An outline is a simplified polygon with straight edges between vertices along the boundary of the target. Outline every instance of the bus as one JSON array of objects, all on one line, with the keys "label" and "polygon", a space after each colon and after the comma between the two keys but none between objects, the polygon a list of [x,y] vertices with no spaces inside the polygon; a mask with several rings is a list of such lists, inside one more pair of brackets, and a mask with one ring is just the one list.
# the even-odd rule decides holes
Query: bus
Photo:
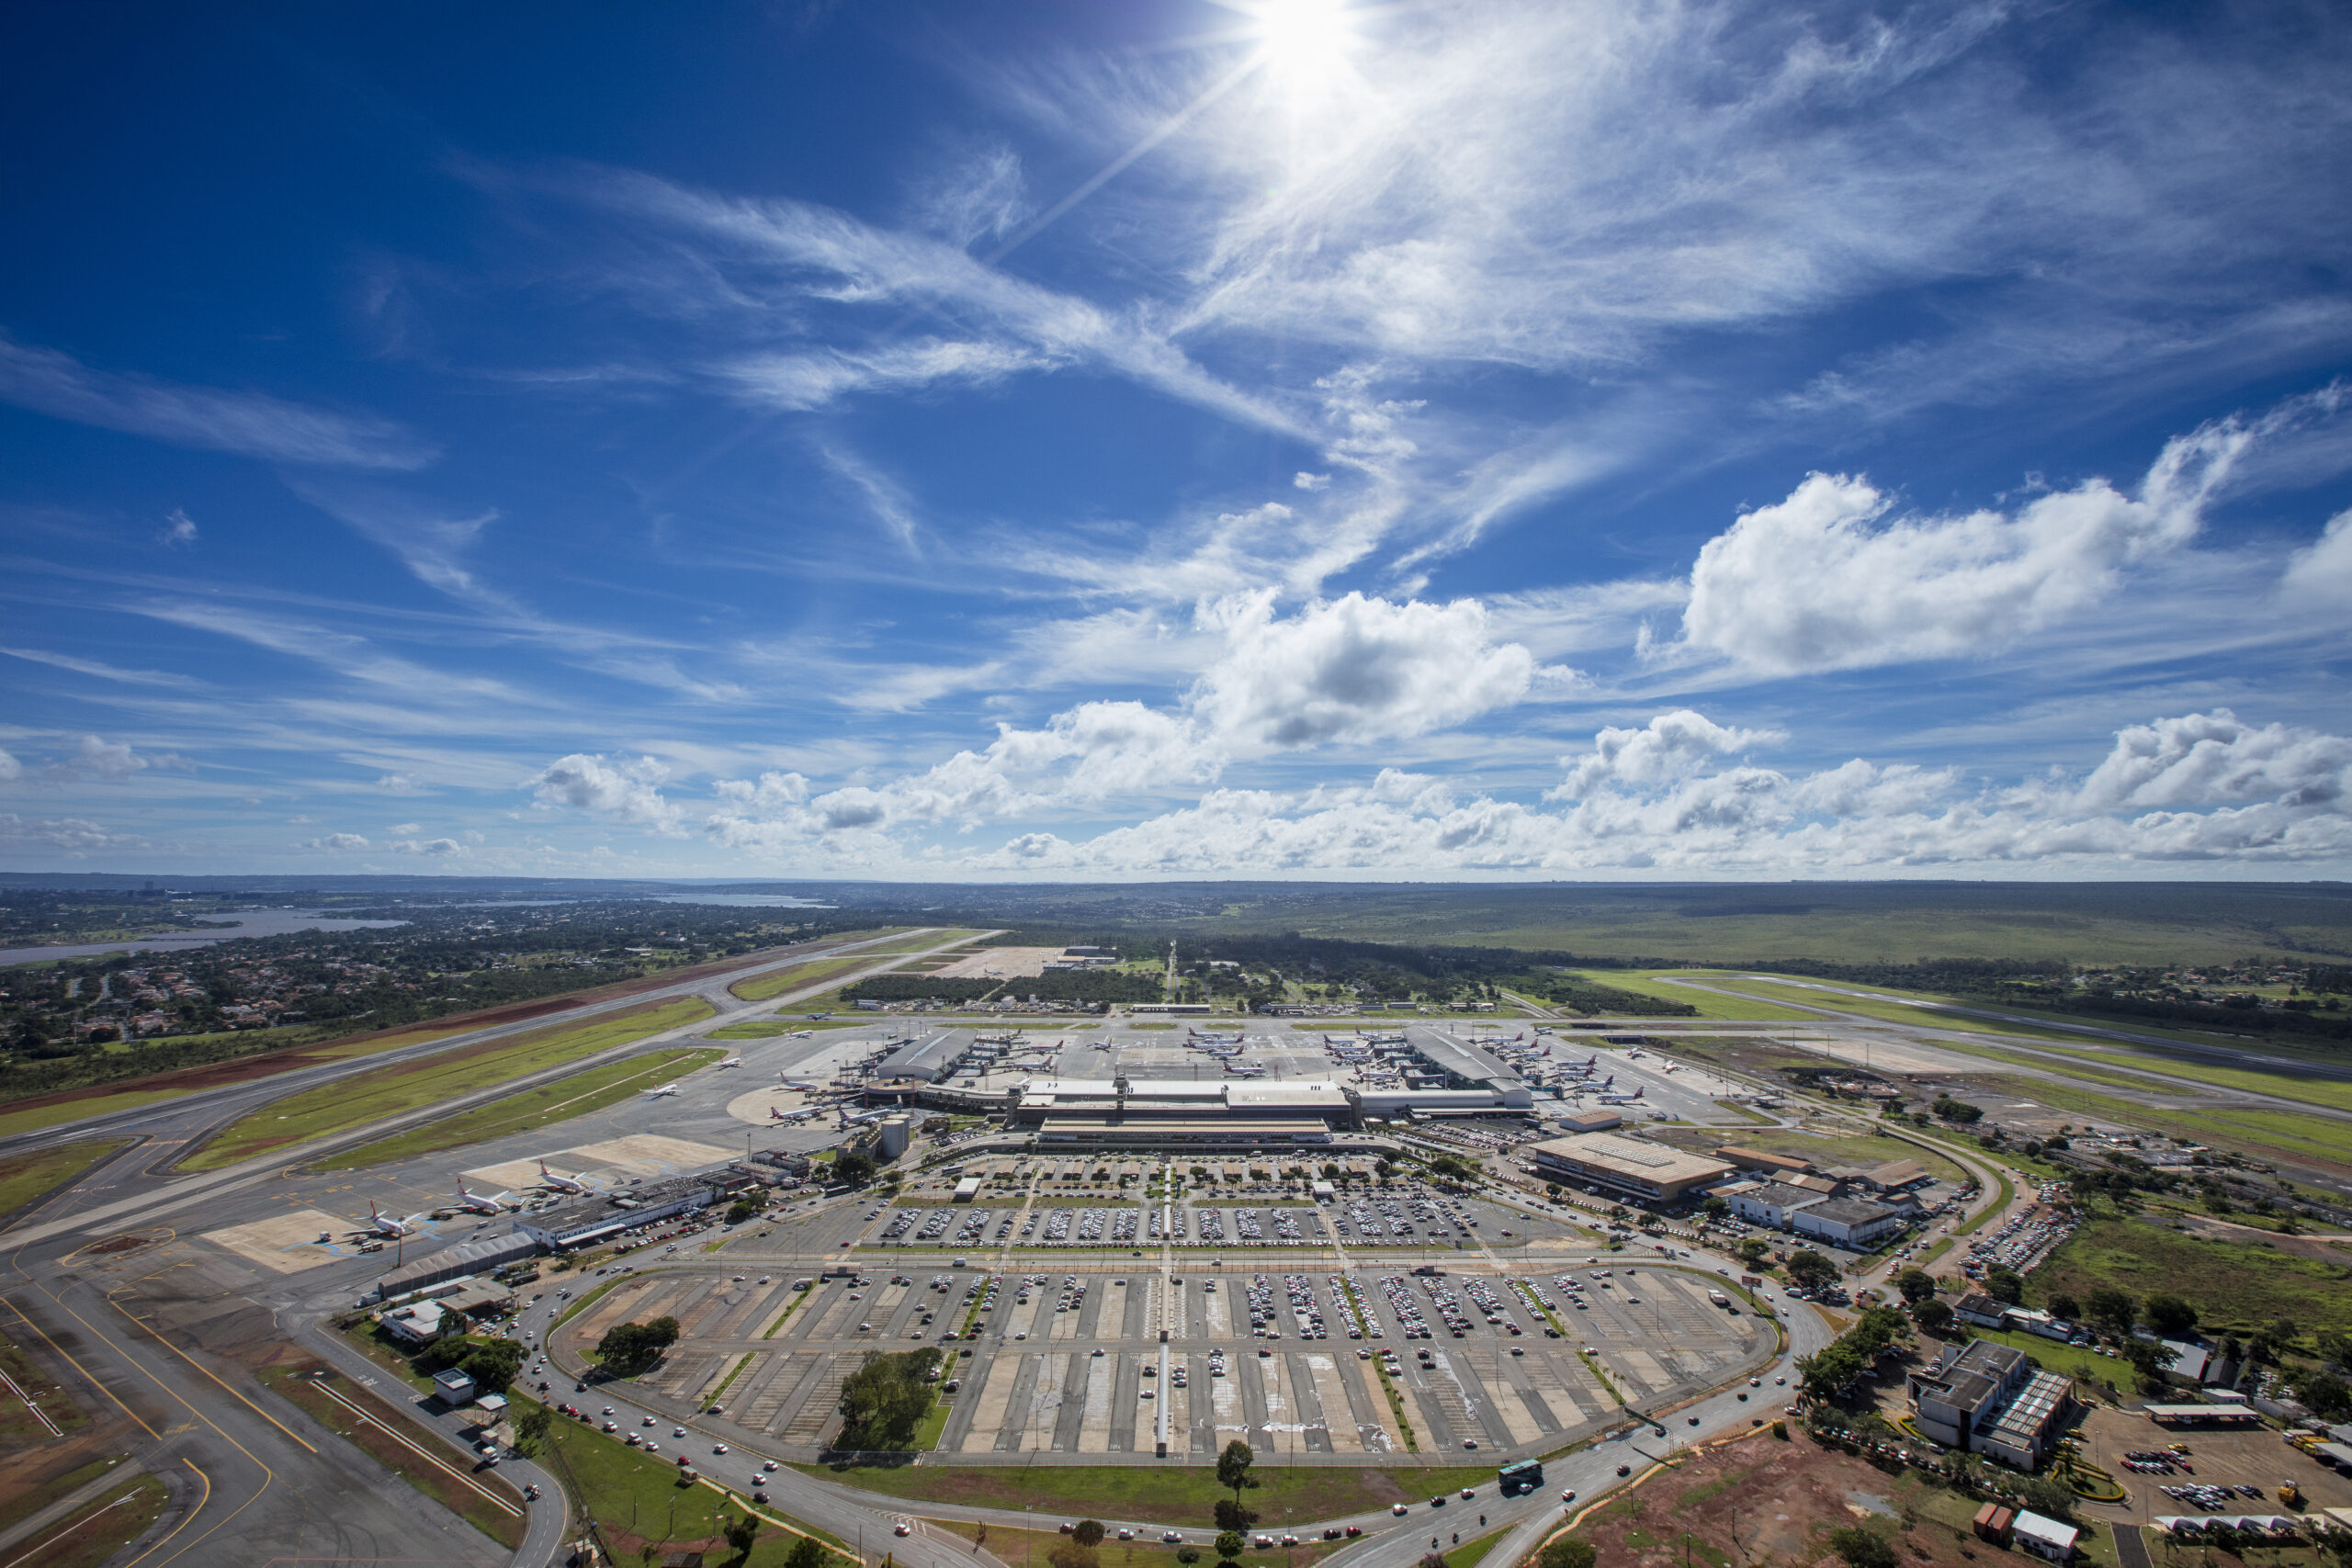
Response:
[{"label": "bus", "polygon": [[1498,1473],[1499,1491],[1507,1496],[1535,1491],[1544,1483],[1541,1461],[1532,1459],[1499,1467]]}]

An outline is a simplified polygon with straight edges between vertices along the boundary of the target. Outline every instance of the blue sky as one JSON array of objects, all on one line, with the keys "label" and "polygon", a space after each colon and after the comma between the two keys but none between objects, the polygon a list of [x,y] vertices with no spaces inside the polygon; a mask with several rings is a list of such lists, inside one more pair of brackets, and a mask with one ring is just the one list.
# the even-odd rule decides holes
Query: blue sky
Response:
[{"label": "blue sky", "polygon": [[0,863],[14,869],[926,877],[2344,876],[2352,866],[2352,32],[2328,6],[1514,5],[901,2],[879,6],[13,6],[4,21],[10,240],[0,259]]}]

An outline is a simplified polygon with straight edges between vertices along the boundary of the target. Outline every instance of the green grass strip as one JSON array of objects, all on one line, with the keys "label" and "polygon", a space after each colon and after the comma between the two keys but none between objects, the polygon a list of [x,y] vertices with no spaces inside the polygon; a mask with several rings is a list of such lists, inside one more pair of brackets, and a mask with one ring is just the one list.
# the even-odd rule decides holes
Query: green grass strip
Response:
[{"label": "green grass strip", "polygon": [[325,1170],[360,1168],[447,1149],[460,1147],[576,1118],[626,1100],[653,1084],[718,1060],[724,1053],[718,1049],[673,1047],[605,1065],[484,1105],[464,1113],[357,1147],[320,1165]]},{"label": "green grass strip", "polygon": [[234,1123],[181,1166],[189,1171],[218,1168],[338,1132],[440,1103],[461,1095],[710,1016],[712,1009],[698,998],[684,998],[653,1010],[619,1015],[594,1023],[535,1034],[492,1050],[463,1047],[324,1085],[271,1103]]},{"label": "green grass strip", "polygon": [[124,1147],[129,1139],[93,1139],[35,1153],[0,1158],[0,1216],[6,1216],[40,1199],[103,1158]]}]

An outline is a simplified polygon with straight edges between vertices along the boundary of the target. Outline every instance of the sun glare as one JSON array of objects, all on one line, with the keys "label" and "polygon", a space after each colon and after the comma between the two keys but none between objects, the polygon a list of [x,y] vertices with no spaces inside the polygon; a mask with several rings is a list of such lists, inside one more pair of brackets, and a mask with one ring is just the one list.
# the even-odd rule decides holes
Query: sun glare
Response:
[{"label": "sun glare", "polygon": [[1351,15],[1344,0],[1263,0],[1251,7],[1264,67],[1286,83],[1311,86],[1330,77],[1356,40]]}]

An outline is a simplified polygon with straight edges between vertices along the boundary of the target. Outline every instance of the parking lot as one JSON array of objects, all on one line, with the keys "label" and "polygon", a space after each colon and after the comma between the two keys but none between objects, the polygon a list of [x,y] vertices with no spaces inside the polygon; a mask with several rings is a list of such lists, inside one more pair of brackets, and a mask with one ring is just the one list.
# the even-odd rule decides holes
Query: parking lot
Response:
[{"label": "parking lot", "polygon": [[[2127,1502],[2114,1506],[2086,1506],[2086,1511],[2101,1517],[2145,1522],[2156,1517],[2212,1512],[2258,1514],[2282,1511],[2278,1499],[2279,1483],[2292,1479],[2305,1494],[2305,1515],[2328,1506],[2352,1506],[2352,1478],[2325,1467],[2284,1442],[2276,1429],[2168,1429],[2141,1416],[2101,1406],[2089,1412],[2080,1429],[2085,1459],[2115,1475],[2127,1492]],[[2129,1456],[2164,1452],[2177,1443],[2188,1451],[2171,1456],[2168,1468],[2159,1471]],[[2230,1488],[2232,1497],[2209,1506],[2191,1494],[2198,1488]],[[2169,1495],[2165,1488],[2179,1489],[2181,1496]]]},{"label": "parking lot", "polygon": [[1206,1460],[1238,1437],[1268,1456],[1406,1452],[1408,1426],[1422,1453],[1539,1451],[1619,1419],[1618,1395],[1645,1409],[1719,1382],[1775,1344],[1769,1323],[1711,1303],[1709,1277],[1622,1262],[1571,1270],[1416,1274],[1402,1268],[1284,1269],[1181,1262],[1174,1271],[1027,1265],[1011,1273],[881,1264],[851,1280],[741,1268],[664,1271],[628,1281],[560,1330],[571,1349],[592,1346],[612,1324],[673,1315],[682,1340],[642,1382],[686,1404],[721,1404],[723,1419],[772,1442],[816,1450],[834,1433],[840,1384],[869,1351],[937,1346],[949,1354],[953,1404],[938,1447],[948,1453],[1154,1454],[1164,1404],[1170,1455]]}]

